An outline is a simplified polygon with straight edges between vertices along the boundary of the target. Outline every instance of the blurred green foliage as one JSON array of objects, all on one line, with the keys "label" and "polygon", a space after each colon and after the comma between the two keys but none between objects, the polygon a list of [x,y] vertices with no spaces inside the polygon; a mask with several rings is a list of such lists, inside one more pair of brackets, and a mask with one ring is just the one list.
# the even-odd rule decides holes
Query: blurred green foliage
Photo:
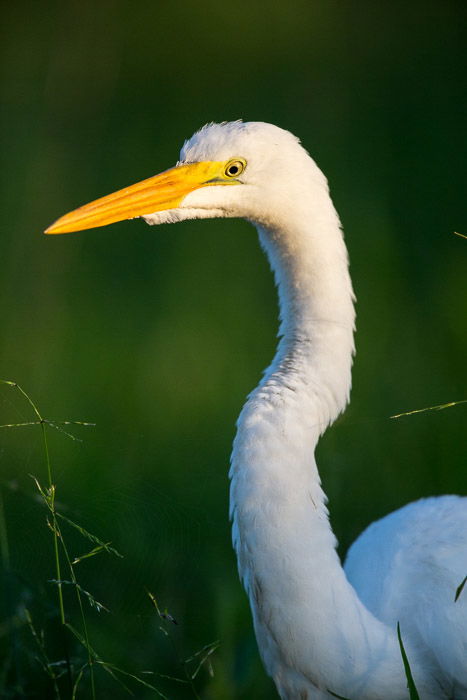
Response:
[{"label": "blurred green foliage", "polygon": [[[124,554],[123,560],[102,554],[79,564],[82,584],[110,609],[110,614],[89,611],[90,641],[102,656],[132,672],[178,673],[175,652],[161,631],[145,588],[180,622],[175,632],[181,657],[218,638],[222,644],[213,657],[214,679],[202,670],[197,691],[206,699],[271,698],[275,694],[258,658],[246,599],[238,581],[229,533],[227,468],[236,414],[273,354],[277,328],[274,284],[251,227],[243,221],[204,221],[154,229],[135,221],[69,236],[44,238],[40,232],[61,214],[85,202],[172,166],[184,139],[205,122],[237,119],[270,121],[297,133],[326,173],[346,231],[358,304],[358,333],[352,406],[323,440],[317,453],[334,525],[343,550],[368,522],[420,495],[465,491],[465,406],[390,422],[393,413],[466,397],[466,241],[453,235],[454,229],[466,233],[465,203],[466,3],[449,0],[406,3],[292,0],[287,3],[90,0],[30,2],[20,0],[2,6],[2,186],[0,376],[23,384],[48,418],[96,421],[98,427],[77,430],[82,444],[50,433],[59,508]],[[44,475],[39,433],[33,428],[1,431],[0,471],[10,560],[1,607],[2,684],[14,697],[13,679],[27,696],[52,697],[39,663],[21,651],[29,632],[24,626],[12,630],[12,616],[22,600],[45,635],[52,659],[63,654],[56,616],[52,540],[29,473]],[[28,407],[4,388],[0,395],[0,424],[29,419]],[[105,674],[98,676],[98,697],[126,697]],[[188,688],[160,679],[160,687],[171,698],[194,697]],[[72,554],[83,554],[83,542],[69,533]]]}]

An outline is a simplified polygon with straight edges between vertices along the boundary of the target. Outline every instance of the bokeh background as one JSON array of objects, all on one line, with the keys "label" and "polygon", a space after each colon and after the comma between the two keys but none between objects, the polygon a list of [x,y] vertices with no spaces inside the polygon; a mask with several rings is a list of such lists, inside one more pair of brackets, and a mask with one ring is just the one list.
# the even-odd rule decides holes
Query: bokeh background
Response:
[{"label": "bokeh background", "polygon": [[[298,134],[327,175],[345,228],[358,304],[357,354],[351,407],[319,444],[318,457],[342,554],[364,525],[414,498],[446,492],[465,492],[466,406],[390,421],[391,414],[467,397],[467,241],[452,234],[467,231],[465,197],[466,3],[447,0],[404,3],[303,0],[221,3],[103,0],[17,2],[2,5],[2,165],[0,291],[0,377],[20,382],[48,419],[94,421],[96,428],[69,428],[82,442],[48,430],[59,509],[123,553],[123,560],[102,554],[82,562],[77,570],[82,586],[110,609],[109,613],[87,610],[90,641],[101,657],[132,673],[181,674],[179,661],[218,638],[221,645],[212,657],[214,678],[203,668],[196,680],[196,692],[205,699],[272,698],[275,692],[260,664],[245,596],[239,583],[229,535],[227,470],[236,414],[274,352],[277,314],[274,284],[252,228],[245,221],[202,221],[151,229],[139,220],[63,237],[43,237],[40,232],[58,216],[83,203],[172,166],[184,139],[206,122],[236,119],[271,121]],[[85,658],[70,636],[62,635],[58,625],[52,537],[30,473],[47,482],[39,428],[1,429],[0,469],[3,506],[0,694],[4,697],[54,697],[38,658],[40,654],[23,614],[27,606],[52,662],[69,655],[75,666]],[[10,387],[0,387],[0,424],[32,419],[26,401]],[[195,697],[193,688],[154,675],[146,677],[171,699]],[[97,670],[97,697],[126,697],[125,691],[106,673]],[[172,639],[162,634],[147,588],[179,623],[166,622]],[[92,548],[77,533],[65,530],[73,556]],[[70,622],[81,629],[72,590],[64,592]],[[153,692],[126,679],[138,698],[155,697]],[[77,697],[92,697],[85,672]],[[67,678],[60,679],[61,698],[71,697]]]}]

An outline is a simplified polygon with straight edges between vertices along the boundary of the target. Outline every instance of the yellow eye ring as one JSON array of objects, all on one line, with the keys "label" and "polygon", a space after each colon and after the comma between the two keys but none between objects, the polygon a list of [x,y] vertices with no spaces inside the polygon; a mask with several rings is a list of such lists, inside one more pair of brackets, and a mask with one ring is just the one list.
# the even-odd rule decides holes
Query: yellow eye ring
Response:
[{"label": "yellow eye ring", "polygon": [[246,160],[237,158],[232,160],[227,163],[225,167],[224,172],[225,177],[230,178],[237,178],[245,170],[246,166]]}]

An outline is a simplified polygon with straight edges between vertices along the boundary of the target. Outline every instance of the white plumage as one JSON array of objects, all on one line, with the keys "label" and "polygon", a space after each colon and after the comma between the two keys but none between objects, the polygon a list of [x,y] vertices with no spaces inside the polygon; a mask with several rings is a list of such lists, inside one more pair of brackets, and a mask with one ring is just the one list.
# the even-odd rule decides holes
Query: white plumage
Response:
[{"label": "white plumage", "polygon": [[[138,209],[148,223],[157,224],[193,218],[243,217],[255,224],[277,281],[280,306],[280,340],[275,358],[240,414],[230,470],[233,537],[241,577],[248,594],[260,653],[282,699],[331,698],[333,693],[354,700],[404,700],[409,696],[396,628],[398,621],[415,681],[422,700],[467,699],[467,593],[454,602],[456,589],[467,572],[467,499],[454,496],[426,499],[409,505],[372,524],[351,547],[344,571],[339,560],[313,452],[320,435],[345,407],[350,393],[354,322],[354,301],[345,246],[339,220],[331,201],[325,177],[294,136],[270,124],[233,122],[207,125],[182,146],[179,167],[191,163],[221,164],[237,159],[247,167],[230,181],[226,171],[204,181],[164,208],[159,202],[153,213]],[[83,220],[87,207],[67,217]],[[78,229],[60,227],[61,219],[50,232]]]}]

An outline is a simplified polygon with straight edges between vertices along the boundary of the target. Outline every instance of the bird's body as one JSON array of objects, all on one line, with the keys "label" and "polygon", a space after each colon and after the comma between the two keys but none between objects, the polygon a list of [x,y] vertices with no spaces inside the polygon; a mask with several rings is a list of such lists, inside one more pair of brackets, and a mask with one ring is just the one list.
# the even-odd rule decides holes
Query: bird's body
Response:
[{"label": "bird's body", "polygon": [[66,232],[140,215],[153,224],[193,218],[243,217],[254,223],[275,275],[280,301],[280,339],[276,357],[240,413],[230,469],[233,536],[240,574],[249,597],[260,652],[282,698],[294,699],[344,697],[353,700],[404,700],[408,698],[407,681],[397,634],[398,622],[414,678],[422,700],[467,699],[467,596],[454,601],[456,590],[467,572],[467,499],[451,496],[423,500],[405,507],[369,527],[350,549],[344,573],[340,563],[314,456],[317,439],[344,409],[350,393],[354,322],[354,301],[343,234],[323,174],[292,134],[269,124],[234,122],[208,125],[185,143],[177,168],[77,210],[57,221],[49,232]]}]

